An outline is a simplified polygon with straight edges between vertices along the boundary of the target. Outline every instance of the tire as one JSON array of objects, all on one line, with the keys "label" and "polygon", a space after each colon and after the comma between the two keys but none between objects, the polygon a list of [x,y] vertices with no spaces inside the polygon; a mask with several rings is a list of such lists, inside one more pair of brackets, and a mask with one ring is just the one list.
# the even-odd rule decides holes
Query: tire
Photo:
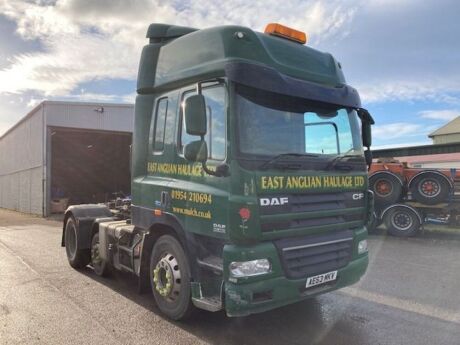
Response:
[{"label": "tire", "polygon": [[376,173],[369,178],[369,187],[374,193],[374,199],[376,204],[381,205],[385,205],[392,204],[397,202],[401,199],[403,190],[402,185],[400,181],[397,177],[387,173]]},{"label": "tire", "polygon": [[414,179],[411,184],[410,188],[413,198],[419,202],[424,204],[431,205],[437,204],[443,202],[447,200],[451,192],[451,187],[447,180],[442,176],[432,173],[423,173]]},{"label": "tire", "polygon": [[162,312],[171,319],[176,320],[181,320],[187,318],[191,313],[194,307],[191,300],[190,267],[187,257],[179,241],[174,237],[170,235],[163,235],[156,241],[151,254],[149,275],[153,294],[157,305]]},{"label": "tire", "polygon": [[383,220],[388,231],[391,235],[399,237],[410,237],[415,235],[418,231],[421,225],[420,219],[418,213],[413,209],[409,207],[405,206],[396,206],[385,212],[383,216]]},{"label": "tire", "polygon": [[92,266],[95,273],[99,276],[103,277],[108,275],[108,266],[106,262],[99,258],[99,232],[95,232],[92,238],[91,245],[91,266]]},{"label": "tire", "polygon": [[81,269],[85,267],[89,264],[91,260],[90,253],[90,249],[79,249],[77,239],[77,228],[76,223],[73,217],[69,217],[66,224],[65,231],[65,245],[67,257],[69,262],[70,266],[76,269]]}]

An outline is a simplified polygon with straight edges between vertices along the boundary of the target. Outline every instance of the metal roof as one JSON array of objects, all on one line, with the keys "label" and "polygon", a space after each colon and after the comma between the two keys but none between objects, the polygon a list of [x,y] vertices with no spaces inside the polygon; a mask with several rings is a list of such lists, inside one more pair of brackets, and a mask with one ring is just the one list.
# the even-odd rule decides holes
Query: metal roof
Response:
[{"label": "metal roof", "polygon": [[431,138],[435,136],[442,135],[452,134],[456,134],[460,133],[460,116],[458,116],[443,126],[428,135]]},{"label": "metal roof", "polygon": [[0,136],[0,141],[5,137],[22,123],[28,119],[33,116],[43,107],[48,104],[76,105],[87,105],[103,107],[115,106],[118,107],[129,107],[134,108],[134,104],[121,103],[99,102],[86,102],[64,101],[56,101],[44,100],[32,109],[23,117],[10,128]]},{"label": "metal roof", "polygon": [[372,150],[373,158],[388,157],[414,156],[423,155],[428,155],[450,153],[460,152],[460,143],[449,143],[445,144],[437,144],[416,146],[396,148],[383,149],[377,150]]}]

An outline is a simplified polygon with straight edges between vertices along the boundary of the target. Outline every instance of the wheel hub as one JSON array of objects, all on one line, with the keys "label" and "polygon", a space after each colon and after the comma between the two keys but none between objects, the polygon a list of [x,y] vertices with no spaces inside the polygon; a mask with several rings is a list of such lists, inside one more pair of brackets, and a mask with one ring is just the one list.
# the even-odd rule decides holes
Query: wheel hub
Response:
[{"label": "wheel hub", "polygon": [[392,191],[392,187],[391,183],[385,180],[378,180],[375,185],[375,191],[376,191],[378,195],[385,196],[389,195]]},{"label": "wheel hub", "polygon": [[413,223],[412,219],[409,215],[404,212],[398,212],[393,215],[392,220],[393,226],[400,230],[405,230],[409,229],[412,225]]},{"label": "wheel hub", "polygon": [[153,281],[155,285],[155,290],[163,297],[171,300],[175,300],[179,296],[181,280],[181,276],[179,267],[178,263],[176,259],[172,254],[166,253],[159,261],[155,267],[153,271]]},{"label": "wheel hub", "polygon": [[438,195],[440,191],[440,187],[438,183],[437,182],[430,179],[426,179],[421,182],[419,192],[420,192],[424,195],[429,197],[433,197]]},{"label": "wheel hub", "polygon": [[98,241],[94,243],[91,249],[91,262],[94,264],[98,265],[102,262],[101,261],[99,250],[99,241]]}]

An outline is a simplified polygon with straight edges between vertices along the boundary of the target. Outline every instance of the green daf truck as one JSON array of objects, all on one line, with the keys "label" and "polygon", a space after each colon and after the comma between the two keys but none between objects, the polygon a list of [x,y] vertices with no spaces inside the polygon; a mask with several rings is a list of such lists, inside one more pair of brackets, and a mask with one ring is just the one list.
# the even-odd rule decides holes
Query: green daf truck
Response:
[{"label": "green daf truck", "polygon": [[330,55],[307,47],[305,33],[277,24],[269,24],[264,33],[239,26],[222,26],[200,30],[164,24],[151,24],[147,31],[148,44],[143,48],[139,68],[132,153],[132,203],[123,205],[124,213],[102,205],[75,205],[68,208],[65,214],[62,238],[70,265],[78,270],[90,264],[97,275],[106,275],[108,268],[131,272],[138,282],[139,290],[151,292],[160,310],[171,319],[184,319],[195,307],[211,311],[225,310],[227,316],[241,316],[262,312],[347,286],[358,281],[368,266],[367,228],[373,219],[373,194],[368,191],[367,170],[371,160],[370,154],[372,117],[361,105],[357,91],[346,84],[340,63]]}]

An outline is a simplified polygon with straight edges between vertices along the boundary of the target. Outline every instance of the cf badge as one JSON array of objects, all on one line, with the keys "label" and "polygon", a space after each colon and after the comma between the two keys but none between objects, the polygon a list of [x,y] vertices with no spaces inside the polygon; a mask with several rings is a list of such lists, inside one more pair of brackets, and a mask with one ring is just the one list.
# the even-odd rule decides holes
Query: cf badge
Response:
[{"label": "cf badge", "polygon": [[355,200],[360,200],[364,198],[364,193],[355,193],[352,195],[352,199]]}]

